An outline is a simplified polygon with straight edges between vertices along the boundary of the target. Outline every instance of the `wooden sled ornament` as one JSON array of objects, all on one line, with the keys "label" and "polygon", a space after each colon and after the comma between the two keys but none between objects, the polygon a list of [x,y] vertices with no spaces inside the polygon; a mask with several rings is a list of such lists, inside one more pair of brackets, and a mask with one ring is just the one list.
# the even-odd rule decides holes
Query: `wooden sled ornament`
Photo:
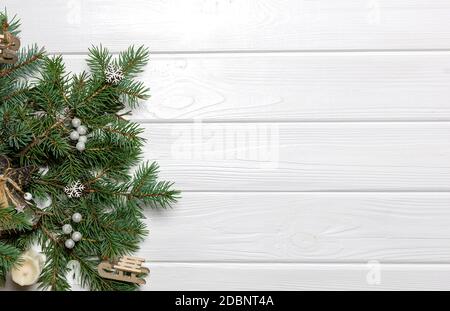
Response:
[{"label": "wooden sled ornament", "polygon": [[18,57],[16,53],[19,50],[20,46],[20,40],[9,32],[7,31],[6,31],[2,34],[0,34],[0,63],[9,64],[13,64],[18,61]]},{"label": "wooden sled ornament", "polygon": [[108,261],[101,262],[98,266],[98,272],[100,276],[109,279],[133,283],[143,285],[147,282],[141,277],[149,274],[150,270],[142,265],[145,261],[145,259],[125,256],[121,257],[117,263],[111,263]]}]

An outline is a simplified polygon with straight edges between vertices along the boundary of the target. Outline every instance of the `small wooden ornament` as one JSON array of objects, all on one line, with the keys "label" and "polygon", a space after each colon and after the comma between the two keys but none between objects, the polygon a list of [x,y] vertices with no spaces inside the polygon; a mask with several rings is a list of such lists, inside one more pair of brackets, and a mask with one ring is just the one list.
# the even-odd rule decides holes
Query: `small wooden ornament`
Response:
[{"label": "small wooden ornament", "polygon": [[0,63],[9,64],[13,64],[18,61],[18,57],[16,53],[19,50],[20,46],[20,40],[9,32],[4,30],[4,34],[0,34]]},{"label": "small wooden ornament", "polygon": [[136,257],[122,256],[117,263],[113,263],[106,261],[101,262],[98,266],[98,272],[101,277],[120,281],[133,283],[143,285],[147,283],[141,276],[149,274],[150,270],[142,265],[145,261],[145,259]]}]

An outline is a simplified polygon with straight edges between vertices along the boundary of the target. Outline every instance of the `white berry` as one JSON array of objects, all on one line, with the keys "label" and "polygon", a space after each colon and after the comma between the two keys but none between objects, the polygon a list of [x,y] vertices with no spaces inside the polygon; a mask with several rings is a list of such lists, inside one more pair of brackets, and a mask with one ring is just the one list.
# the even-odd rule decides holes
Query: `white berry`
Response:
[{"label": "white berry", "polygon": [[71,249],[75,246],[75,242],[71,239],[67,239],[65,242],[65,247],[69,249]]},{"label": "white berry", "polygon": [[80,134],[78,141],[78,142],[85,143],[87,142],[87,136],[81,135]]},{"label": "white berry", "polygon": [[76,145],[76,149],[81,152],[85,150],[85,143],[83,142],[78,142]]},{"label": "white berry", "polygon": [[70,139],[73,140],[78,140],[79,136],[79,133],[76,131],[72,131],[70,134]]},{"label": "white berry", "polygon": [[71,122],[73,127],[77,128],[78,127],[81,125],[81,120],[77,118],[73,118]]},{"label": "white berry", "polygon": [[77,223],[81,222],[82,219],[82,215],[79,213],[74,213],[72,216],[72,218],[73,222]]},{"label": "white berry", "polygon": [[72,231],[72,226],[69,224],[65,224],[62,228],[63,233],[68,234],[70,234]]},{"label": "white berry", "polygon": [[87,127],[82,125],[77,128],[77,132],[81,135],[85,135],[87,132]]},{"label": "white berry", "polygon": [[24,199],[27,201],[29,201],[33,199],[33,197],[31,193],[28,192],[24,194]]},{"label": "white berry", "polygon": [[76,231],[77,232],[73,232],[71,238],[72,236],[72,240],[76,242],[80,241],[82,237],[82,234],[80,232]]}]

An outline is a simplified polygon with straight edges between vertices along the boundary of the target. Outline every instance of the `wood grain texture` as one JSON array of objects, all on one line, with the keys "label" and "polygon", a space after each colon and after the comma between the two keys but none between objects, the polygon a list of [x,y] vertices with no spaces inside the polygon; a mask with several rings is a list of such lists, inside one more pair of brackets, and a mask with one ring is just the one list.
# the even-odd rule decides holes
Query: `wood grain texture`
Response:
[{"label": "wood grain texture", "polygon": [[146,212],[150,236],[142,246],[139,256],[147,258],[152,262],[208,262],[212,261],[231,262],[364,262],[371,260],[386,262],[446,262],[450,256],[450,193],[192,193],[186,192],[174,209],[151,211]]},{"label": "wood grain texture", "polygon": [[182,124],[145,124],[145,132],[142,136],[149,140],[144,152],[145,159],[156,160],[161,164],[161,177],[174,181],[181,190],[210,191],[427,191],[450,191],[450,146],[448,142],[450,131],[450,123],[403,122],[399,123],[356,123],[307,123],[209,124],[204,123]]},{"label": "wood grain texture", "polygon": [[[153,55],[150,64],[141,78],[151,89],[151,98],[132,114],[135,120],[182,121],[198,120],[209,121],[258,121],[262,120],[279,121],[327,121],[422,120],[450,120],[450,107],[447,100],[450,96],[450,52],[428,52],[412,53],[375,52],[371,53],[299,53],[277,54],[199,54]],[[68,71],[79,72],[86,69],[85,55],[65,55]]]},{"label": "wood grain texture", "polygon": [[226,264],[222,263],[212,264],[150,264],[151,276],[148,284],[142,290],[450,290],[450,265],[391,265],[381,264],[380,284],[368,284],[367,279],[372,279],[373,264],[277,264]]},{"label": "wood grain texture", "polygon": [[[178,290],[182,291],[203,290],[212,291],[234,290],[243,291],[284,290],[422,290],[450,290],[450,264],[387,264],[379,263],[349,264],[261,264],[229,263],[155,263],[149,262],[146,266],[150,268],[150,275],[147,279],[147,284],[140,288],[144,291]],[[19,287],[8,280],[5,288],[0,288],[0,291],[17,290],[35,290],[37,287]],[[87,290],[78,285],[77,280],[69,279],[73,290]],[[379,278],[375,276],[380,271]]]},{"label": "wood grain texture", "polygon": [[[50,53],[64,53],[70,70],[85,69],[84,59],[88,46],[102,43],[115,53],[133,44],[145,44],[156,54],[142,78],[152,89],[152,96],[132,118],[145,124],[145,158],[160,162],[162,178],[175,181],[184,196],[174,209],[146,211],[151,236],[143,243],[139,255],[147,257],[151,271],[150,282],[142,290],[273,290],[450,289],[450,230],[448,224],[450,220],[450,107],[447,101],[450,95],[450,2],[443,0],[340,0],[257,0],[241,1],[219,0],[99,0],[95,1],[61,0],[6,0],[1,3],[22,19],[23,29],[22,43],[45,45]],[[380,285],[370,285],[367,281],[368,259],[382,262]],[[8,283],[6,289],[20,289]]]},{"label": "wood grain texture", "polygon": [[102,42],[116,51],[124,48],[132,43],[149,45],[153,51],[197,51],[264,50],[327,50],[408,49],[450,49],[450,3],[445,0],[398,0],[394,2],[389,0],[372,0],[368,1],[350,0],[284,0],[280,1],[266,0],[233,1],[227,0],[135,0],[131,1],[109,0],[98,1],[58,0],[41,0],[37,6],[34,0],[6,0],[1,3],[22,18],[24,27],[23,42],[39,42],[53,52],[84,52],[91,44]]},{"label": "wood grain texture", "polygon": [[146,290],[280,290],[450,290],[450,265],[397,265],[381,264],[380,284],[368,284],[367,279],[372,280],[373,264],[243,264],[217,263],[213,264],[201,263],[159,263],[149,265],[151,272],[149,284],[141,289]]}]

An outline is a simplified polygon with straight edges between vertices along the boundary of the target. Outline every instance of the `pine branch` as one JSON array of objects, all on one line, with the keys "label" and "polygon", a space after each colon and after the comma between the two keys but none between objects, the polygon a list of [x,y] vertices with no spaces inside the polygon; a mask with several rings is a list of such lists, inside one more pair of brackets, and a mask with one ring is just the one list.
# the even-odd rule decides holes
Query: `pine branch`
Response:
[{"label": "pine branch", "polygon": [[[157,163],[141,163],[144,143],[142,126],[126,119],[130,112],[123,109],[136,107],[139,102],[148,98],[148,87],[135,79],[143,70],[148,61],[148,50],[143,47],[131,47],[114,58],[105,47],[91,47],[87,61],[90,71],[79,74],[67,73],[62,56],[48,57],[34,45],[21,51],[16,65],[0,65],[0,153],[8,158],[12,169],[22,168],[26,165],[47,169],[40,172],[32,172],[26,182],[20,184],[22,192],[31,192],[35,198],[22,214],[11,208],[0,209],[0,269],[0,279],[10,270],[20,253],[34,243],[38,243],[48,258],[40,277],[41,289],[70,290],[67,278],[68,264],[72,259],[80,262],[81,284],[93,290],[135,290],[137,285],[101,278],[96,267],[101,259],[113,259],[136,252],[148,232],[144,222],[143,207],[170,207],[179,197],[179,191],[174,190],[173,183],[159,180]],[[62,232],[62,225],[71,223],[74,229],[82,233],[82,238],[73,249],[66,248],[65,241],[70,237]],[[88,132],[82,135],[85,142],[84,150],[76,146],[79,142],[70,138],[70,133],[76,130],[71,123],[76,116]],[[80,198],[69,198],[63,188],[76,181],[87,187],[80,194]],[[124,77],[116,83],[106,83],[105,70],[110,65],[123,72]],[[41,211],[35,204],[40,197],[48,197],[52,202]],[[80,223],[74,223],[70,220],[74,212],[82,213],[83,219]],[[17,33],[18,21],[10,22],[10,29]],[[6,16],[0,12],[0,21],[6,21]],[[137,167],[133,175],[129,172]]]},{"label": "pine branch", "polygon": [[15,71],[26,68],[27,66],[31,65],[35,62],[36,62],[42,59],[44,55],[44,51],[42,51],[32,55],[30,57],[16,65],[4,69],[0,71],[0,78],[10,75]]},{"label": "pine branch", "polygon": [[20,250],[10,245],[4,243],[0,241],[0,284],[3,284],[5,280],[6,275],[11,269],[15,264],[19,264],[20,263],[19,258],[21,253]]},{"label": "pine branch", "polygon": [[19,213],[12,208],[0,208],[0,239],[1,237],[1,231],[22,231],[31,229],[31,225],[29,221],[24,213]]}]

